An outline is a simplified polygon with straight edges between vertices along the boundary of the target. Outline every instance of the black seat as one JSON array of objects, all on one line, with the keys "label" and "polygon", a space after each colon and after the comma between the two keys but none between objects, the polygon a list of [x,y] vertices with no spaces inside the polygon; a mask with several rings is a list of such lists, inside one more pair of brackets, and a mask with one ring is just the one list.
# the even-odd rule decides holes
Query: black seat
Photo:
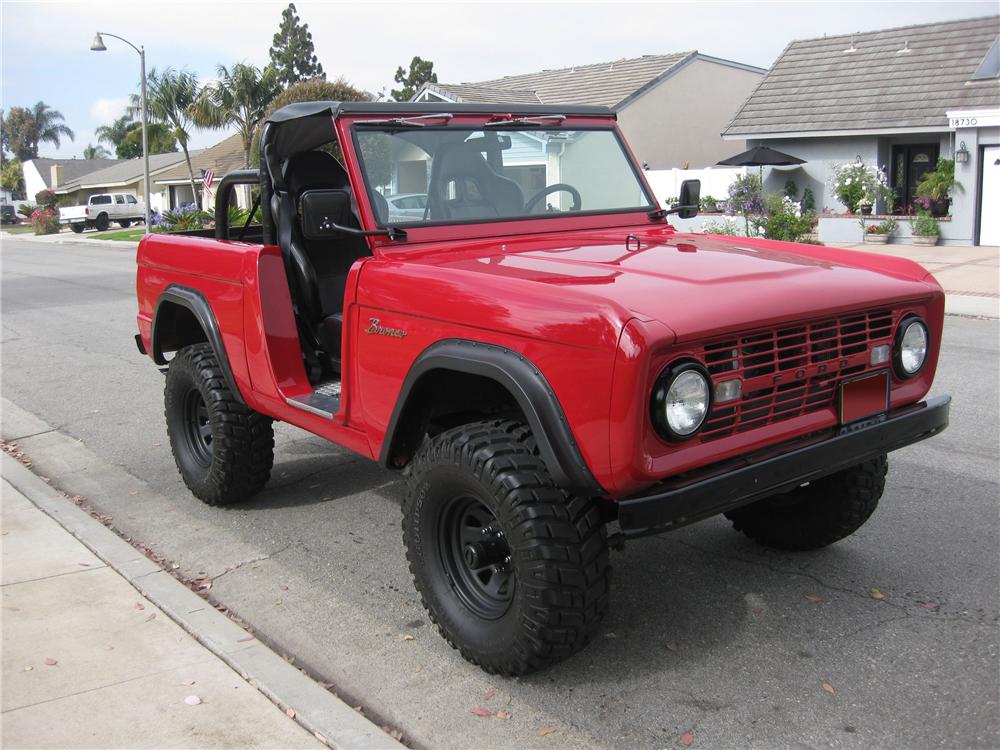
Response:
[{"label": "black seat", "polygon": [[313,381],[340,374],[344,298],[347,278],[350,268],[357,259],[371,254],[364,238],[341,233],[305,232],[304,226],[310,224],[311,217],[303,216],[303,206],[310,206],[309,194],[324,193],[328,199],[323,204],[328,214],[332,208],[337,212],[327,218],[342,226],[360,229],[346,172],[339,162],[327,152],[312,151],[295,154],[288,159],[282,171],[291,201],[282,205],[292,205],[294,216],[279,216],[279,222],[290,222],[290,236],[286,234],[288,247],[282,247],[303,344],[315,357],[307,357],[307,361],[318,360],[321,373],[310,373]]},{"label": "black seat", "polygon": [[430,206],[429,211],[431,219],[473,219],[515,216],[524,213],[524,198],[520,185],[496,172],[485,159],[479,147],[475,143],[462,142],[443,149],[435,157],[430,185],[428,189]]}]

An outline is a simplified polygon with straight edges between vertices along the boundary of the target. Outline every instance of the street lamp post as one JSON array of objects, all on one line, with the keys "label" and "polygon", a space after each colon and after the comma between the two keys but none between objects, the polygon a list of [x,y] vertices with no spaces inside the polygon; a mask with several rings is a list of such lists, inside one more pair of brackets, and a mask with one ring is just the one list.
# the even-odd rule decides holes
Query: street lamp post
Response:
[{"label": "street lamp post", "polygon": [[90,49],[97,52],[106,51],[102,35],[106,35],[120,40],[132,47],[140,55],[141,73],[141,108],[142,142],[144,165],[144,208],[145,212],[144,225],[146,234],[150,232],[150,181],[147,130],[147,86],[144,47],[138,47],[122,37],[106,32],[97,32]]}]

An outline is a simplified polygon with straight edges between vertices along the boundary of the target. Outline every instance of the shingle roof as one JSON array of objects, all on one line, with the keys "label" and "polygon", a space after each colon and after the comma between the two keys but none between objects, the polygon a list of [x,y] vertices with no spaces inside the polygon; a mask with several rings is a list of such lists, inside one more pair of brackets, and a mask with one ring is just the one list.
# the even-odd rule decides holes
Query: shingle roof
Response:
[{"label": "shingle roof", "polygon": [[51,167],[57,165],[62,167],[63,185],[56,186],[61,189],[65,184],[79,180],[84,175],[98,171],[121,161],[116,159],[73,159],[35,158],[30,161],[35,166],[47,188],[52,188],[51,181]]},{"label": "shingle roof", "polygon": [[997,80],[969,81],[1000,32],[1000,16],[996,16],[791,42],[722,134],[744,136],[752,134],[947,126],[946,110],[962,108],[994,107],[1000,104],[1000,84]]},{"label": "shingle roof", "polygon": [[[56,192],[71,192],[82,187],[107,187],[122,185],[141,180],[144,170],[144,163],[142,157],[119,161],[106,168],[93,172],[85,174],[75,180],[66,182],[58,188]],[[154,174],[179,162],[183,162],[183,152],[171,152],[169,153],[149,155],[149,173]],[[192,156],[200,151],[191,151]]]},{"label": "shingle roof", "polygon": [[510,76],[482,82],[455,84],[429,84],[428,88],[441,90],[447,96],[463,101],[490,103],[505,102],[555,104],[566,103],[597,105],[612,107],[619,106],[639,90],[652,83],[689,59],[697,56],[698,52],[682,52],[668,55],[646,55],[642,57]]},{"label": "shingle roof", "polygon": [[[241,136],[237,133],[210,147],[197,152],[191,152],[191,162],[196,181],[202,170],[212,169],[219,178],[228,171],[244,168],[244,154]],[[159,183],[180,180],[188,180],[190,176],[188,170],[187,165],[183,160],[169,170],[157,176],[153,181]]]}]

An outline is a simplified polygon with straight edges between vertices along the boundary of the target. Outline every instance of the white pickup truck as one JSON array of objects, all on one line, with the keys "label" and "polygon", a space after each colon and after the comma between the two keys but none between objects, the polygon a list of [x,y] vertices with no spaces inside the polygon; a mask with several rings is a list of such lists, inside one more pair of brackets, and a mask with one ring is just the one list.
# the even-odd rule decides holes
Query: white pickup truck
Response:
[{"label": "white pickup truck", "polygon": [[90,196],[86,205],[59,208],[60,224],[68,225],[75,233],[80,233],[89,227],[102,231],[107,229],[112,221],[116,222],[123,228],[127,228],[130,224],[144,219],[145,209],[143,203],[137,200],[134,195],[127,193],[109,193]]}]

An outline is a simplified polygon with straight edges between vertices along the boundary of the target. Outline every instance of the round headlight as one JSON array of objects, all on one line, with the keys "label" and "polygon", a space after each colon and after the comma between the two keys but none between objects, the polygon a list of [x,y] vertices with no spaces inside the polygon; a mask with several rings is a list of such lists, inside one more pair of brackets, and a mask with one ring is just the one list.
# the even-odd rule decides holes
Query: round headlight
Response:
[{"label": "round headlight", "polygon": [[711,400],[711,389],[708,375],[698,364],[691,362],[669,367],[660,377],[654,389],[651,405],[651,414],[653,422],[660,434],[670,440],[682,440],[693,436],[702,426],[710,408]]},{"label": "round headlight", "polygon": [[929,337],[926,325],[918,318],[912,317],[903,320],[897,332],[896,343],[894,357],[897,373],[904,378],[912,377],[918,373],[926,360],[929,347]]}]

